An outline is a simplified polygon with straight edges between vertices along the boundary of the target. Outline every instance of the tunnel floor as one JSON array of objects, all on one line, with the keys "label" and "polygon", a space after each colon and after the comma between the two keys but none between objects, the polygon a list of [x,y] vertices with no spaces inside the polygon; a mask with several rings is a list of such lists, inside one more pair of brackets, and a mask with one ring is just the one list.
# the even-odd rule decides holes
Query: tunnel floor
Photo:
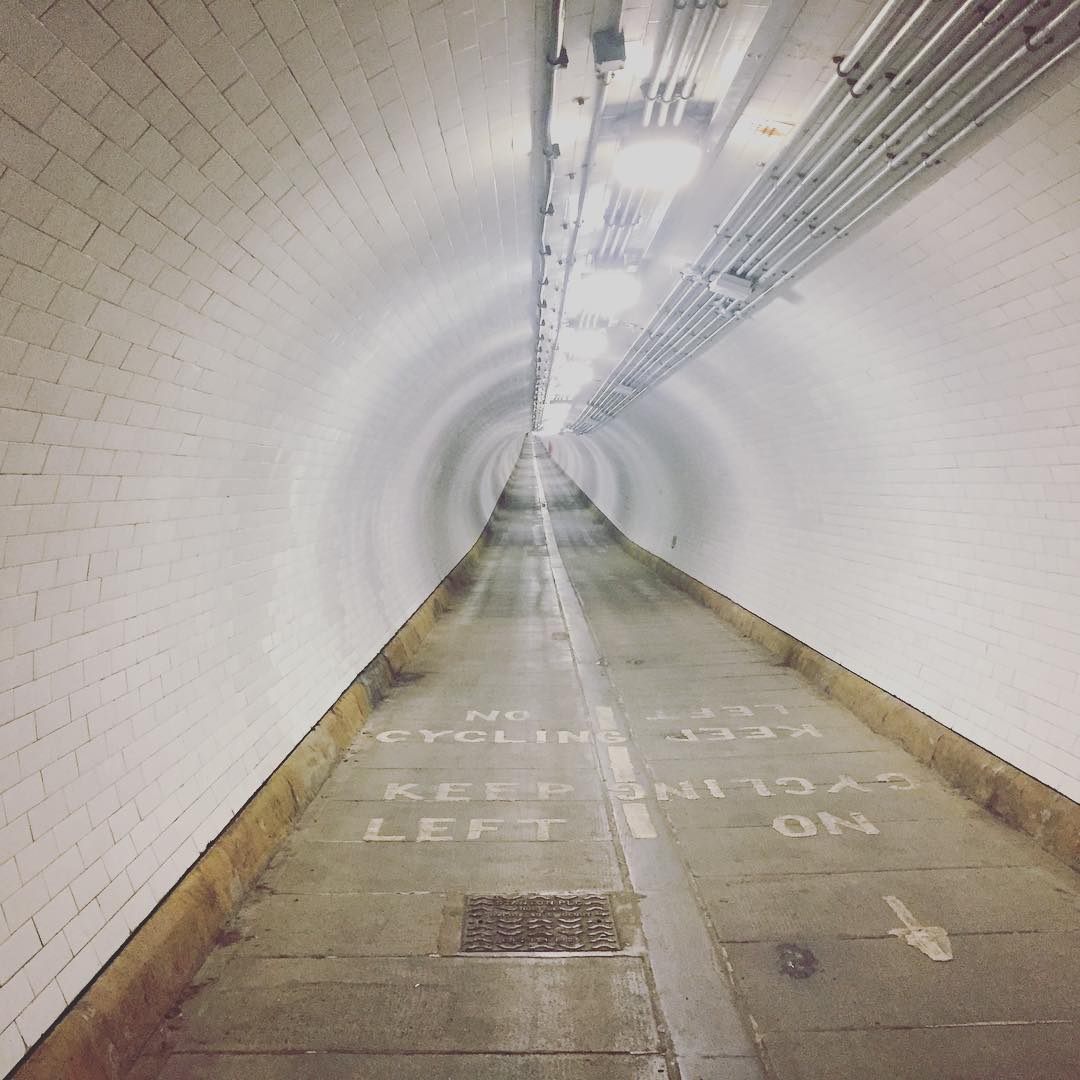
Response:
[{"label": "tunnel floor", "polygon": [[1022,1078],[1065,1080],[1080,1076],[1080,895],[1076,875],[970,802],[622,550],[564,475],[526,445],[473,587],[442,620],[313,802],[134,1071],[133,1080],[651,1080]]}]

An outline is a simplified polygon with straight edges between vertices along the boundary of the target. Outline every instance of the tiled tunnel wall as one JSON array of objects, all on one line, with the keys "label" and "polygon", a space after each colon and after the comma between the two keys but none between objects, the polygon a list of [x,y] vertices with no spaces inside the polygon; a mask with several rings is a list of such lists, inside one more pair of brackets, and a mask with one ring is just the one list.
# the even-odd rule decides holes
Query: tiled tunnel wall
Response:
[{"label": "tiled tunnel wall", "polygon": [[942,179],[716,343],[589,438],[565,435],[548,440],[559,463],[630,538],[757,614],[1075,800],[1080,798],[1080,145],[1080,82],[1075,63],[1047,89],[1042,102]]},{"label": "tiled tunnel wall", "polygon": [[476,539],[511,468],[528,421],[533,341],[536,205],[530,161],[535,46],[533,5],[516,0],[464,3],[112,0],[0,1],[0,934],[0,1075],[47,1028],[257,787]]},{"label": "tiled tunnel wall", "polygon": [[[534,5],[517,0],[152,0],[0,0],[0,1072],[14,1064],[475,539],[511,467],[529,418],[537,199],[530,155],[537,73]],[[1080,509],[1080,154],[1075,137],[1080,91],[1059,79],[1051,99],[591,439],[554,439],[556,457],[633,539],[1073,798],[1079,797]]]}]

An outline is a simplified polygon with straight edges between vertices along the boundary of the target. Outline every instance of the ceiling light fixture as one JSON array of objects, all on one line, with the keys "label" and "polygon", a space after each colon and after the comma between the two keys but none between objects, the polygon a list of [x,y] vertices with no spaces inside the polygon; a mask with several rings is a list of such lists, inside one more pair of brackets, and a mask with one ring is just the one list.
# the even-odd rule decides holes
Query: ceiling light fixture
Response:
[{"label": "ceiling light fixture", "polygon": [[562,431],[573,404],[568,401],[549,401],[544,407],[542,421],[538,431],[543,434],[557,434]]},{"label": "ceiling light fixture", "polygon": [[596,329],[587,330],[583,329],[571,329],[562,331],[559,341],[561,351],[574,357],[586,360],[592,360],[602,355],[607,350],[607,337],[604,331]]},{"label": "ceiling light fixture", "polygon": [[628,188],[641,188],[672,193],[686,186],[695,177],[702,157],[700,146],[681,140],[659,139],[646,139],[628,144],[619,151],[613,163],[613,173],[617,182]]},{"label": "ceiling light fixture", "polygon": [[597,272],[583,277],[572,286],[568,296],[568,302],[572,302],[577,310],[608,318],[617,317],[635,304],[641,295],[641,283],[637,276],[625,271],[610,270]]},{"label": "ceiling light fixture", "polygon": [[591,364],[581,361],[564,359],[556,365],[553,371],[551,381],[551,392],[553,397],[572,399],[586,386],[595,381],[597,377]]}]

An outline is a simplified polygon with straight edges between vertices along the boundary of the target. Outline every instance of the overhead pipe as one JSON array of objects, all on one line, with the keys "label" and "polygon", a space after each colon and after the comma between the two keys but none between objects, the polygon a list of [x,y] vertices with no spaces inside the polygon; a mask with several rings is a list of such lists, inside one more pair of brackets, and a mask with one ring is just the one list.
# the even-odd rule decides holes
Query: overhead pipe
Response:
[{"label": "overhead pipe", "polygon": [[[674,302],[653,331],[643,331],[627,356],[638,354],[629,371],[624,363],[602,386],[573,426],[573,430],[591,430],[601,419],[616,412],[654,381],[640,386],[631,395],[613,394],[611,388],[619,382],[639,384],[641,377],[663,376],[691,352],[708,344],[718,333],[755,306],[781,284],[895,194],[898,189],[938,161],[946,151],[985,122],[985,120],[1066,55],[1080,46],[1078,38],[1050,57],[936,149],[877,196],[853,218],[765,288],[745,304],[737,308],[725,301],[719,307],[701,283],[683,278],[669,293],[660,310]],[[996,66],[993,76],[982,79],[975,91],[964,95],[965,105],[1009,70],[1026,53],[1044,46],[1054,31],[1080,7],[1080,0],[1073,0],[1058,16],[1029,36],[1024,46]],[[972,5],[966,2],[936,30],[890,84],[890,91],[903,86]],[[860,200],[880,179],[899,166],[917,149],[918,139],[897,160],[897,164],[883,169],[862,186],[784,258],[822,236],[833,221]],[[982,28],[999,19],[1006,0],[1000,0],[979,21]],[[954,73],[936,93],[938,100],[971,66],[970,62]],[[937,132],[963,109],[963,105],[933,123]],[[759,179],[747,190],[725,220],[725,225],[763,178]],[[948,49],[951,56],[964,46],[976,31],[968,31],[957,46]],[[991,42],[976,54],[981,57],[1003,35],[995,33]],[[839,189],[830,193],[816,212],[836,197]],[[665,348],[667,355],[658,361],[657,350]],[[1007,33],[1017,20],[1012,19],[1002,32]],[[818,98],[822,105],[827,98],[827,91]],[[675,323],[664,329],[674,316]],[[689,305],[679,310],[689,297]]]},{"label": "overhead pipe", "polygon": [[[670,290],[658,307],[659,324],[653,329],[645,328],[631,346],[627,356],[628,360],[641,349],[647,347],[648,342],[663,333],[665,325],[673,316],[677,316],[679,306],[693,289],[693,284],[686,276],[682,276]],[[715,230],[719,236],[723,233],[742,207],[755,193],[760,185],[768,180],[765,176],[759,175],[749,184]],[[831,81],[821,92],[812,109],[824,103],[837,84]],[[598,392],[604,391],[603,385]]]},{"label": "overhead pipe", "polygon": [[[942,100],[946,94],[950,90],[981,62],[992,49],[997,41],[1022,24],[1025,19],[1036,14],[1038,9],[1047,7],[1046,0],[1030,0],[982,46],[943,84],[888,138],[887,143],[892,147],[921,119],[929,114]],[[997,12],[1007,0],[1001,0],[980,22],[974,33],[980,29],[989,25],[989,21],[994,16],[1000,23],[1001,17]]]},{"label": "overhead pipe", "polygon": [[606,258],[614,236],[617,231],[621,226],[625,213],[629,193],[623,187],[617,186],[609,210],[605,212],[604,219],[607,227],[601,237],[599,246],[594,257],[597,262]]},{"label": "overhead pipe", "polygon": [[659,99],[659,111],[657,115],[657,126],[664,127],[684,66],[687,61],[703,13],[708,5],[709,0],[694,0],[693,8],[687,24],[685,33],[682,37]]},{"label": "overhead pipe", "polygon": [[610,210],[605,215],[605,223],[606,227],[594,256],[594,261],[598,262],[621,257],[624,252],[634,227],[640,222],[644,205],[648,195],[647,189],[632,189],[618,186]]},{"label": "overhead pipe", "polygon": [[[670,341],[645,338],[647,343],[632,364],[622,363],[601,386],[592,400],[596,403],[602,405],[608,400],[613,392],[612,388],[628,379],[635,379],[639,373],[647,370],[650,362],[660,349],[669,347]],[[700,294],[691,298],[690,305],[683,313],[681,321],[672,327],[670,332],[680,335],[687,319],[693,317],[695,324],[709,305],[701,306],[699,302],[703,298]],[[637,341],[642,342],[642,336]]]},{"label": "overhead pipe", "polygon": [[[696,320],[704,309],[700,304],[703,295],[711,301],[711,295],[684,276],[669,292],[660,307],[661,319],[655,329],[643,331],[631,347],[627,359],[638,354],[632,362],[632,370],[648,362],[658,349],[666,346],[671,333],[678,333],[678,325],[691,310]],[[880,25],[884,22],[897,0],[890,0],[860,38],[846,59],[850,68]],[[745,190],[717,229],[717,234],[722,234],[744,205],[769,178],[763,175],[756,178]],[[675,35],[670,30],[650,91],[654,96],[664,75],[664,66],[670,62],[670,47]],[[789,176],[813,146],[826,133],[819,128],[802,148],[789,168]],[[839,83],[831,82],[823,88],[807,115],[813,115],[816,110],[826,102]],[[611,392],[606,382],[597,392],[597,401]],[[649,122],[652,104],[647,93],[645,124]],[[680,312],[680,307],[688,298],[690,303],[686,312]],[[732,241],[729,237],[723,246],[729,246]],[[845,74],[838,65],[837,74]],[[676,322],[669,326],[673,318]]]},{"label": "overhead pipe", "polygon": [[[911,181],[923,171],[939,163],[940,156],[985,123],[987,119],[1066,55],[1080,47],[1079,37],[1030,73],[1020,82],[951,137],[934,152],[898,179],[846,224],[827,238],[825,242],[803,257],[795,266],[783,271],[779,277],[736,312],[724,317],[722,313],[718,317],[719,324],[709,331],[708,336],[699,342],[690,341],[689,347],[696,349],[704,347],[733,321],[744,316],[770,293],[820,255],[825,248],[848,235],[851,229],[885,202],[894,196],[901,187]],[[877,179],[887,174],[887,169],[883,171],[856,192],[827,220],[821,223],[799,247],[824,234],[833,219],[856,202]],[[1080,0],[1074,0],[1057,17],[1029,40],[1033,47],[1040,47],[1053,31],[1080,6]],[[678,348],[683,337],[702,321],[700,315],[672,344],[672,348]],[[681,358],[675,355],[665,365],[672,366]],[[657,368],[646,369],[646,375]]]},{"label": "overhead pipe", "polygon": [[[872,148],[874,140],[894,122],[900,112],[904,110],[914,95],[908,94],[901,98],[869,133],[861,135],[854,146],[849,145],[857,133],[862,121],[873,115],[881,105],[888,101],[891,94],[901,92],[907,80],[927,53],[925,44],[896,78],[888,84],[887,91],[873,100],[864,114],[844,132],[806,174],[801,178],[780,206],[776,208],[762,228],[772,223],[798,193],[814,183],[814,177],[838,150],[847,147],[847,151],[840,163],[833,168],[823,183],[816,183],[809,197],[795,207],[785,220],[798,229],[800,215],[804,218],[809,214],[803,210],[813,198],[819,194],[868,148]],[[973,35],[989,24],[988,17],[1011,0],[998,0],[989,13],[950,48],[943,61],[963,50]],[[742,263],[745,245],[732,262],[739,265],[738,274],[746,276],[776,249],[758,247],[758,254]],[[970,2],[961,6],[931,40],[940,40],[957,16],[971,7]],[[915,90],[916,94],[927,88],[924,84]],[[761,236],[759,231],[755,237],[760,246]],[[766,238],[777,235],[775,228]],[[1030,0],[1034,5],[1042,0]]]},{"label": "overhead pipe", "polygon": [[674,0],[671,18],[660,57],[646,91],[642,125],[647,127],[650,123],[664,77],[671,63],[672,54],[679,36],[677,30],[683,11],[687,8],[689,0]]},{"label": "overhead pipe", "polygon": [[555,107],[558,71],[567,66],[562,41],[565,24],[565,11],[562,0],[552,0],[552,54],[547,60],[550,73],[547,93],[544,152],[548,162],[548,180],[545,199],[541,211],[545,217],[541,231],[541,250],[546,229],[546,217],[549,216],[554,185],[555,169],[554,161],[555,157],[552,135],[552,123]]},{"label": "overhead pipe", "polygon": [[922,16],[933,0],[922,0],[921,4],[911,13],[898,30],[877,55],[863,70],[856,82],[851,86],[850,94],[854,99],[864,95],[874,79],[896,47],[907,35],[913,26]]},{"label": "overhead pipe", "polygon": [[680,81],[671,119],[672,126],[680,126],[687,104],[695,94],[698,74],[708,52],[721,15],[727,7],[728,0],[714,0],[713,6],[709,14],[705,29],[687,70]]},{"label": "overhead pipe", "polygon": [[[551,360],[549,364],[548,377],[553,363],[563,322],[568,281],[575,259],[576,248],[581,226],[589,176],[598,141],[601,115],[605,106],[608,84],[613,75],[597,73],[599,86],[582,163],[579,170],[580,184],[575,219],[564,261],[561,290],[550,344]],[[544,398],[547,390],[545,379]],[[533,422],[539,424],[539,417]]]},{"label": "overhead pipe", "polygon": [[[627,359],[631,358],[636,352],[645,347],[649,341],[664,330],[665,324],[678,315],[679,305],[693,289],[693,284],[688,277],[682,275],[659,305],[657,315],[661,322],[653,329],[645,328],[628,350]],[[752,195],[762,178],[759,176],[742,194],[717,228],[718,233],[722,232],[741,207]]]},{"label": "overhead pipe", "polygon": [[[866,171],[873,163],[883,157],[889,160],[870,182],[859,187],[858,193],[863,193],[876,182],[907,163],[909,156],[939,132],[942,125],[952,119],[980,93],[991,85],[1014,64],[1025,56],[1029,50],[1026,42],[995,67],[991,75],[981,80],[974,90],[967,93],[943,116],[934,121],[918,139],[901,152],[894,152],[889,142],[884,143],[872,152],[868,158],[825,196],[812,210],[814,216],[819,214]],[[1045,6],[1042,0],[1035,0],[1011,19],[983,46],[932,96],[938,101],[950,90],[981,60],[1010,32],[1020,26],[1033,8]],[[763,262],[790,242],[800,225],[796,224],[787,234],[765,251],[755,257],[755,262]],[[1080,6],[1080,0],[1072,1],[1049,26],[1048,31]],[[900,127],[894,138],[902,136],[912,125],[911,118]],[[913,118],[923,115],[925,107],[912,114]],[[801,248],[804,242],[799,242],[794,250]],[[763,276],[768,277],[773,271],[766,271]],[[833,220],[836,215],[830,214],[828,220]],[[850,199],[842,205],[850,206]]]},{"label": "overhead pipe", "polygon": [[[981,6],[983,0],[965,0],[924,43],[917,52],[904,66],[887,85],[889,93],[898,92],[898,88],[907,84],[921,65],[953,27],[973,6]],[[1006,5],[1011,0],[996,0],[981,21],[984,25],[998,9]],[[964,39],[969,35],[965,34]]]},{"label": "overhead pipe", "polygon": [[[665,301],[665,306],[676,293],[680,294],[675,301],[675,308],[665,314],[662,319],[661,325],[654,331],[645,333],[639,337],[630,355],[641,351],[643,346],[646,354],[638,357],[637,362],[633,365],[635,372],[640,371],[642,363],[648,366],[651,355],[655,353],[659,346],[670,346],[674,343],[670,340],[656,340],[658,331],[663,331],[664,323],[669,322],[673,315],[684,329],[687,324],[687,316],[691,319],[690,327],[696,327],[708,309],[707,306],[700,305],[695,308],[693,299],[685,311],[679,312],[679,306],[686,297],[687,292],[695,292],[695,286],[683,278]],[[671,332],[678,335],[675,340],[674,344],[678,344],[686,334],[673,326],[670,333],[659,333],[660,339],[670,339]],[[930,50],[925,48],[920,53],[906,68],[910,72],[920,62]],[[934,36],[934,44],[951,29],[953,22],[949,21],[947,25],[942,26]],[[744,191],[744,197],[750,193]]]},{"label": "overhead pipe", "polygon": [[903,185],[911,181],[922,171],[940,164],[940,156],[985,124],[989,118],[1064,57],[1080,48],[1080,37],[1078,37],[1028,75],[1023,80],[952,136],[931,156],[917,164],[911,172],[904,175],[866,207],[841,230],[828,237],[822,245],[806,256],[753,298],[735,314],[724,320],[700,344],[699,348],[704,348],[723,330],[733,322],[742,318],[771,292],[799,273],[808,263],[817,258],[826,247],[846,237],[856,225],[894,195]]},{"label": "overhead pipe", "polygon": [[886,23],[901,0],[886,0],[885,4],[857,40],[854,46],[842,59],[838,61],[836,69],[838,74],[845,77],[853,70],[860,57],[868,45],[872,41],[880,27]]},{"label": "overhead pipe", "polygon": [[[762,184],[772,181],[776,190],[782,187],[795,173],[805,158],[852,105],[851,95],[845,91],[836,106],[827,118],[805,138],[798,152],[785,167],[783,174],[778,177],[771,173],[759,175],[742,194],[716,231],[718,235],[723,234],[738,212]],[[806,113],[806,117],[814,117],[843,82],[830,80],[822,89]],[[885,9],[864,33],[850,55],[852,64],[856,55],[864,50],[871,30],[883,20]],[[720,251],[711,256],[706,270],[714,269],[719,263],[719,259],[734,240],[734,236],[726,237]],[[756,208],[739,230],[744,231],[752,223]],[[965,0],[964,8],[977,0]],[[890,49],[898,42],[894,36]],[[844,75],[838,65],[837,74]]]},{"label": "overhead pipe", "polygon": [[[869,116],[873,115],[886,98],[884,91],[864,107],[842,133],[826,148],[824,156],[818,159],[810,170],[799,175],[797,182],[763,222],[752,228],[752,236],[747,236],[758,210],[753,212],[744,224],[741,232],[748,237],[730,260],[732,266],[739,265],[748,251],[760,242],[763,232],[766,238],[776,232],[765,232],[784,212],[798,193],[811,183],[815,175],[840,147],[845,146]],[[914,28],[932,0],[923,0],[867,68],[877,69]],[[858,108],[854,99],[865,96],[865,93],[846,95],[816,132],[812,145],[819,141],[822,135],[830,130],[836,121],[852,108]],[[795,174],[795,169],[808,148],[804,147],[804,151],[786,170],[778,185],[778,189]],[[749,266],[740,266],[738,272],[743,277],[749,272]],[[719,266],[719,258],[714,256],[709,269]],[[858,146],[864,145],[867,140],[861,139]],[[760,208],[766,210],[767,203]]]},{"label": "overhead pipe", "polygon": [[640,216],[639,214],[625,224],[611,245],[609,256],[612,260],[623,259],[635,226],[640,222]]},{"label": "overhead pipe", "polygon": [[999,64],[941,116],[934,120],[917,139],[906,148],[898,157],[906,157],[919,150],[940,133],[942,127],[953,119],[979,94],[994,82],[1018,60],[1041,46],[1059,25],[1080,8],[1080,0],[1071,0],[1067,7],[1041,29],[1028,37],[1025,43]]},{"label": "overhead pipe", "polygon": [[[678,306],[692,289],[692,284],[683,276],[671,289],[658,308],[661,321],[654,334],[662,331],[664,325],[677,310]],[[714,231],[721,237],[741,209],[755,194],[761,186],[775,179],[767,174],[759,174],[742,193]],[[830,80],[822,89],[808,111],[807,116],[813,116],[833,94],[838,86],[843,86],[842,81]],[[820,130],[813,134],[807,144],[800,150],[783,179],[795,169],[820,135]],[[651,333],[646,329],[631,346],[628,356],[632,354],[648,341]],[[645,119],[643,123],[647,125],[653,102],[647,95]],[[667,63],[666,52],[672,38],[670,32],[665,47],[665,57],[663,62]],[[654,78],[653,88],[658,85],[660,79]],[[685,7],[686,0],[680,6]],[[704,252],[700,258],[706,257]]]},{"label": "overhead pipe", "polygon": [[[786,220],[772,235],[775,239],[740,266],[738,272],[744,277],[774,256],[802,227],[803,219],[818,214],[855,181],[880,157],[890,155],[890,141],[905,134],[915,122],[937,103],[990,51],[1037,8],[1044,5],[1044,0],[1032,0],[1007,22],[999,26],[986,42],[938,87],[922,105],[917,107],[889,139],[872,149],[868,157],[846,176],[842,176],[845,169],[870,143],[896,119],[897,113],[905,108],[908,99],[903,99],[883,118],[869,135],[863,138],[809,195],[791,211]],[[985,17],[950,51],[949,56],[961,52],[971,39],[988,25]],[[822,195],[822,191],[839,178],[836,187]],[[811,173],[794,190],[803,190]],[[812,205],[820,194],[820,201]]]},{"label": "overhead pipe", "polygon": [[[541,207],[540,250],[540,276],[538,301],[539,321],[543,323],[544,299],[543,292],[548,282],[547,270],[549,246],[546,241],[548,220],[553,212],[552,202],[555,180],[555,161],[554,146],[551,136],[556,97],[558,71],[565,66],[565,51],[562,44],[565,25],[565,9],[562,0],[552,0],[551,18],[552,22],[552,52],[547,61],[550,71],[547,92],[544,154],[547,161],[547,182],[544,200]],[[545,341],[542,327],[538,327],[538,333],[533,393],[533,427],[539,424],[539,411],[542,407],[550,365],[544,371],[543,354]]]}]

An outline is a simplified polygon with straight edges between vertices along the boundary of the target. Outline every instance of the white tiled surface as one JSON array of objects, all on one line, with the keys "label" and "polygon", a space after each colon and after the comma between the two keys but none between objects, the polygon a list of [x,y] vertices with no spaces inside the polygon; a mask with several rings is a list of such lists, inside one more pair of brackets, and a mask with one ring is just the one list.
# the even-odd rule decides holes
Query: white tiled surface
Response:
[{"label": "white tiled surface", "polygon": [[475,539],[495,500],[529,421],[539,195],[532,190],[531,137],[536,18],[529,0],[302,0],[162,0],[0,0],[0,1009],[0,1074],[14,1064]]},{"label": "white tiled surface", "polygon": [[590,437],[560,436],[553,441],[555,457],[630,537],[756,613],[1074,799],[1080,799],[1080,151],[1080,65],[1071,62],[1038,106],[902,208]]},{"label": "white tiled surface", "polygon": [[[15,1063],[476,537],[510,468],[527,421],[535,327],[537,210],[531,130],[540,7],[518,0],[0,0],[0,1069]],[[634,538],[811,644],[1075,798],[1079,796],[1080,510],[1080,159],[1075,140],[1080,91],[1070,86],[796,288],[799,300],[774,303],[590,440],[561,439],[556,455]],[[822,77],[817,53],[866,15],[863,0],[810,0],[754,97],[753,115],[782,116]],[[643,0],[623,13],[631,41],[664,5]],[[585,0],[570,9],[571,29],[583,40],[601,5]]]}]

